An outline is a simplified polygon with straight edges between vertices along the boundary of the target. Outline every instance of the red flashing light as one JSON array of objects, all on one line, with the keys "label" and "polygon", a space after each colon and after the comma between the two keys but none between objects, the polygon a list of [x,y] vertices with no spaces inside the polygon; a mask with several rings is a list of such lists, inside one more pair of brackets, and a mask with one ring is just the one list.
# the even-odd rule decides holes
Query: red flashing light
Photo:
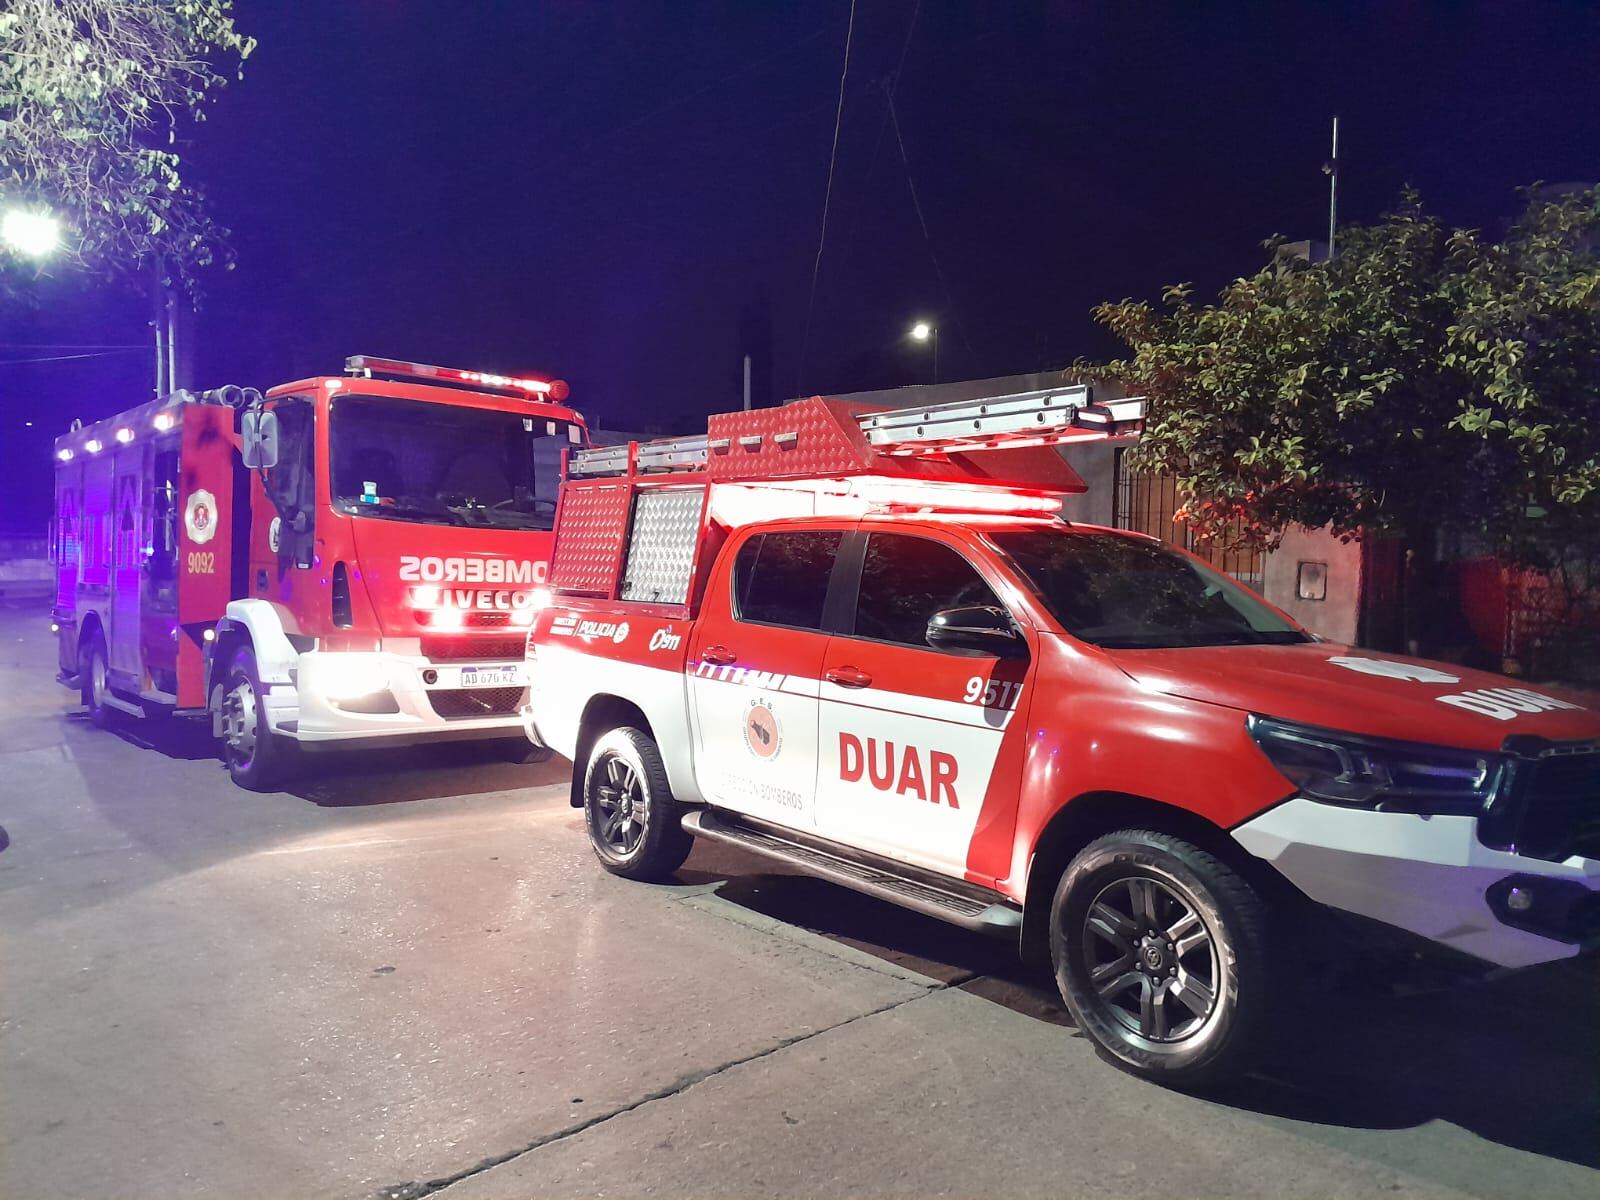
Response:
[{"label": "red flashing light", "polygon": [[484,372],[430,365],[364,355],[354,355],[346,359],[346,371],[355,375],[369,376],[376,375],[463,384],[563,402],[570,396],[570,388],[564,380],[546,380],[524,377],[509,377]]}]

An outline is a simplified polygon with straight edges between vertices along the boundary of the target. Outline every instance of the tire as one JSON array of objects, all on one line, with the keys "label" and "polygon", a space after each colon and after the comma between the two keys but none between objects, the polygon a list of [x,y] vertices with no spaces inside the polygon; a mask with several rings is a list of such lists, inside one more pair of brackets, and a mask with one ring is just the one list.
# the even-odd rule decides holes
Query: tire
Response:
[{"label": "tire", "polygon": [[263,693],[253,652],[246,646],[235,653],[226,676],[221,704],[223,732],[222,757],[234,782],[241,787],[255,791],[272,791],[288,773],[289,746],[266,727],[262,698]]},{"label": "tire", "polygon": [[495,755],[505,761],[517,764],[529,765],[546,762],[553,757],[554,751],[547,747],[535,745],[525,737],[520,736],[515,738],[496,739],[492,744]]},{"label": "tire", "polygon": [[600,736],[593,745],[584,770],[583,805],[590,844],[605,870],[638,881],[659,881],[668,878],[686,861],[694,838],[682,828],[680,808],[671,793],[663,763],[653,739],[637,729],[618,727]]},{"label": "tire", "polygon": [[1139,1077],[1179,1088],[1209,1084],[1238,1071],[1248,1062],[1257,1034],[1266,1024],[1269,961],[1266,905],[1247,881],[1219,858],[1179,838],[1150,830],[1122,830],[1091,842],[1070,862],[1057,887],[1051,910],[1050,943],[1058,987],[1077,1025],[1109,1062]]},{"label": "tire", "polygon": [[114,711],[104,701],[109,692],[107,648],[102,630],[96,628],[79,652],[79,671],[81,698],[92,723],[103,729],[110,725]]}]

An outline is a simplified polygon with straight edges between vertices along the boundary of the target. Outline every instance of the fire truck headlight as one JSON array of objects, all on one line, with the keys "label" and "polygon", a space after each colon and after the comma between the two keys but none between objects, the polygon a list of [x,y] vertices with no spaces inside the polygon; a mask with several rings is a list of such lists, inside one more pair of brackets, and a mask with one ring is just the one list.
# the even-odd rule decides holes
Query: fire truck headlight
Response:
[{"label": "fire truck headlight", "polygon": [[520,608],[512,611],[510,615],[510,620],[513,625],[523,627],[531,626],[534,622],[536,612],[530,608]]},{"label": "fire truck headlight", "polygon": [[351,700],[389,689],[389,675],[384,665],[370,656],[361,654],[337,655],[318,655],[318,684],[323,693],[333,700]]}]

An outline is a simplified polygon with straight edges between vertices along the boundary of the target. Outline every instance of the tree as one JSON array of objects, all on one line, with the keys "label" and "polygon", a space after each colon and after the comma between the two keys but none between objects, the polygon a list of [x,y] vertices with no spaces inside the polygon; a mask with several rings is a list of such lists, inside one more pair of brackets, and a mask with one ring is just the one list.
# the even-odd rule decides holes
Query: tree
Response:
[{"label": "tree", "polygon": [[0,200],[51,209],[71,231],[65,254],[82,269],[107,276],[127,276],[159,263],[161,271],[192,290],[194,272],[222,255],[225,232],[210,219],[201,192],[183,178],[178,137],[186,120],[203,121],[205,101],[226,82],[218,63],[247,58],[256,43],[235,29],[229,0],[10,0],[0,15]]},{"label": "tree", "polygon": [[1215,304],[1194,305],[1187,284],[1168,289],[1161,309],[1133,299],[1097,307],[1095,317],[1129,346],[1128,358],[1105,364],[1077,363],[1076,378],[1114,380],[1149,398],[1150,419],[1129,465],[1175,476],[1183,506],[1178,514],[1203,538],[1240,540],[1271,548],[1290,525],[1328,526],[1345,538],[1380,532],[1403,538],[1415,571],[1407,602],[1414,615],[1431,593],[1426,581],[1442,533],[1468,534],[1511,561],[1545,566],[1600,549],[1600,199],[1599,188],[1557,197],[1530,188],[1527,210],[1500,242],[1469,230],[1448,231],[1411,195],[1374,225],[1345,228],[1333,261],[1285,260],[1226,286]]}]

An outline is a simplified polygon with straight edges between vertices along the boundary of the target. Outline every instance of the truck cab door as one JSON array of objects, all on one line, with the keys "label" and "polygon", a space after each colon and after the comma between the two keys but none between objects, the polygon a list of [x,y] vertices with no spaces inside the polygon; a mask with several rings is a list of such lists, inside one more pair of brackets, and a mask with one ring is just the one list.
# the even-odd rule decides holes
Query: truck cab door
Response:
[{"label": "truck cab door", "polygon": [[694,724],[696,777],[705,800],[717,806],[795,828],[812,826],[817,768],[818,679],[829,636],[824,630],[824,609],[844,532],[836,530],[781,530],[755,533],[727,548],[733,555],[731,570],[717,572],[693,634],[686,671]]},{"label": "truck cab door", "polygon": [[1022,754],[1022,703],[1032,668],[1023,633],[1003,653],[932,647],[926,639],[928,623],[937,612],[964,606],[1004,609],[994,589],[958,546],[925,535],[872,532],[861,535],[859,583],[840,635],[831,639],[824,658],[820,691],[819,758],[816,831],[819,836],[904,861],[951,877],[989,884],[1009,859]]}]

